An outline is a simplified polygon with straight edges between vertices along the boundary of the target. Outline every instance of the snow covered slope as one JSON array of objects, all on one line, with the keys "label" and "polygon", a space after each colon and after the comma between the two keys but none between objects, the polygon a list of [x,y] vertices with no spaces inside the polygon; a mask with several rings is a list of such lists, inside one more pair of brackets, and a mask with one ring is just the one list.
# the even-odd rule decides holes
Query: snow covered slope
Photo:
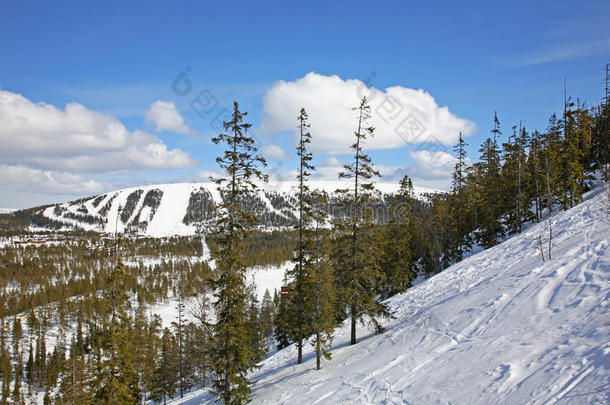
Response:
[{"label": "snow covered slope", "polygon": [[[387,332],[377,336],[361,327],[357,346],[349,346],[349,329],[347,321],[336,333],[332,360],[323,364],[323,370],[316,371],[313,353],[307,344],[304,364],[295,365],[296,348],[292,346],[274,354],[251,377],[256,380],[253,403],[276,404],[400,404],[404,403],[419,404],[545,404],[562,403],[577,404],[610,403],[610,221],[605,193],[598,189],[590,194],[585,202],[569,211],[553,216],[553,260],[543,263],[534,241],[540,235],[546,240],[546,223],[537,225],[493,248],[470,257],[408,291],[388,300],[396,319],[386,322]],[[173,403],[194,404],[214,402],[209,392],[199,390]]]},{"label": "snow covered slope", "polygon": [[[70,202],[52,205],[39,210],[39,214],[61,227],[77,227],[89,230],[112,233],[117,232],[130,232],[156,237],[176,235],[191,235],[204,230],[211,222],[210,206],[221,201],[220,195],[214,183],[173,183],[127,188]],[[296,182],[272,181],[259,190],[254,198],[248,200],[248,209],[255,211],[261,217],[263,226],[277,228],[292,225],[296,220],[296,202],[297,188]],[[348,188],[352,182],[338,181],[313,181],[310,185],[312,189],[325,190],[331,195],[339,188]],[[376,186],[384,196],[397,192],[398,184],[380,183]],[[436,190],[415,187],[414,192],[417,197],[424,199],[426,195],[440,192]]]}]

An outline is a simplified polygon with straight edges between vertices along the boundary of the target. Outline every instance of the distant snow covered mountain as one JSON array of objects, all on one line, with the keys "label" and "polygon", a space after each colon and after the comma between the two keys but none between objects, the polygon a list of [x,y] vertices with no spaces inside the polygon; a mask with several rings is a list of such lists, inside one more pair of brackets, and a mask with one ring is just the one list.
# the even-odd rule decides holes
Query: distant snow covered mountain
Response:
[{"label": "distant snow covered mountain", "polygon": [[[222,200],[215,184],[207,182],[199,183],[182,183],[151,185],[127,188],[70,202],[52,205],[41,209],[36,213],[60,226],[112,233],[117,232],[131,232],[154,237],[161,237],[173,235],[191,235],[202,231],[211,224],[212,214],[209,208]],[[249,199],[249,208],[260,214],[262,226],[276,228],[292,225],[296,220],[296,206],[297,186],[296,182],[271,182]],[[332,181],[311,181],[310,188],[327,191],[332,197],[337,189],[350,187],[350,182]],[[382,194],[379,203],[387,205],[387,199],[398,190],[398,184],[380,183],[376,186]],[[417,198],[424,200],[427,196],[441,191],[416,187],[414,191]]]},{"label": "distant snow covered mountain", "polygon": [[[608,198],[601,188],[588,194],[585,202],[552,218],[553,236],[552,259],[543,263],[536,244],[539,235],[546,244],[548,236],[547,222],[536,225],[492,248],[470,257],[404,293],[391,298],[387,301],[396,318],[385,323],[386,332],[377,336],[361,327],[358,332],[359,342],[354,346],[349,345],[350,333],[349,320],[336,331],[331,361],[324,361],[322,370],[315,371],[315,357],[309,344],[304,346],[304,363],[297,366],[295,345],[279,351],[264,361],[261,368],[253,373],[253,404],[588,404],[609,404],[610,400],[610,222],[607,209]],[[206,390],[197,390],[171,402],[172,405],[214,403],[215,397]]]}]

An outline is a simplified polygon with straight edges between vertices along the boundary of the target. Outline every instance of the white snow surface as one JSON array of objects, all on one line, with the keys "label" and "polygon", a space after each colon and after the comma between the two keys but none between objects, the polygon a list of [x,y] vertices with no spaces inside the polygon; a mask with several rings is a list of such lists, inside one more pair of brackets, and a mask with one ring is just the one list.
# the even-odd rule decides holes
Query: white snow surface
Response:
[{"label": "white snow surface", "polygon": [[268,290],[272,298],[275,291],[280,292],[286,271],[295,264],[289,260],[278,266],[273,265],[263,266],[255,266],[248,269],[247,276],[247,282],[250,284],[254,284],[256,291],[256,295],[259,302],[263,299],[266,290]]},{"label": "white snow surface", "polygon": [[[267,289],[272,298],[275,290],[279,292],[283,282],[286,271],[293,265],[293,261],[286,261],[278,266],[274,265],[262,266],[255,266],[248,268],[247,275],[247,282],[253,285],[256,292],[257,301],[261,302]],[[148,308],[147,312],[151,315],[155,314],[161,316],[162,327],[170,327],[172,322],[176,321],[178,316],[177,308],[178,304],[178,297],[172,296],[166,300],[158,303]],[[185,307],[185,311],[184,315],[186,322],[194,320],[193,313],[197,304],[197,299],[193,297],[186,297],[184,301]],[[143,260],[146,265],[154,264],[156,261],[147,260]],[[210,319],[214,318],[213,310],[209,312]]]},{"label": "white snow surface", "polygon": [[[610,219],[606,210],[607,196],[599,189],[589,194],[585,202],[570,210],[553,215],[553,259],[543,263],[534,240],[540,235],[547,240],[547,222],[536,225],[498,245],[468,258],[404,293],[391,298],[387,301],[396,318],[385,322],[386,333],[377,335],[362,327],[358,328],[358,344],[349,346],[349,320],[336,331],[331,361],[323,361],[322,370],[315,370],[315,358],[309,345],[305,345],[304,364],[296,365],[296,348],[291,346],[269,357],[250,377],[257,383],[253,386],[253,404],[552,404],[556,403],[573,404],[610,403],[610,256],[609,251]],[[214,403],[214,396],[206,390],[197,390],[171,403],[176,404]]]}]

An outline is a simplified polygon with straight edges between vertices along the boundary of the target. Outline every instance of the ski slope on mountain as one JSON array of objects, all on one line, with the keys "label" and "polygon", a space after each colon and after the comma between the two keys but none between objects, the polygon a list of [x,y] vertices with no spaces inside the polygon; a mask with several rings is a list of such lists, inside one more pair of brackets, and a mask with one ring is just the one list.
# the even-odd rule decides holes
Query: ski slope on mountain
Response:
[{"label": "ski slope on mountain", "polygon": [[[58,223],[64,228],[81,228],[86,230],[110,233],[137,233],[145,236],[156,237],[195,235],[202,229],[196,225],[208,208],[205,204],[208,200],[216,204],[222,202],[216,184],[208,182],[192,182],[138,186],[127,188],[74,201],[55,204],[39,210],[41,215]],[[249,209],[256,210],[260,217],[270,219],[263,225],[269,228],[286,227],[286,221],[295,220],[297,212],[295,207],[298,190],[296,181],[274,181],[262,185],[256,194],[257,198]],[[311,189],[325,191],[331,195],[338,189],[348,188],[353,185],[350,181],[310,181]],[[396,183],[377,183],[377,189],[384,195],[394,194],[400,186]],[[424,200],[428,194],[440,193],[439,190],[415,187],[414,192],[416,197]]]},{"label": "ski slope on mountain", "polygon": [[[378,336],[363,328],[358,329],[358,345],[349,346],[349,322],[336,331],[332,361],[324,361],[322,370],[315,371],[315,359],[310,346],[306,345],[304,363],[296,366],[296,348],[292,346],[278,352],[264,361],[261,368],[253,373],[253,403],[260,404],[429,404],[549,404],[558,403],[585,404],[610,402],[610,273],[608,197],[603,189],[590,192],[584,203],[566,212],[560,212],[552,217],[553,235],[552,260],[543,263],[535,241],[539,235],[547,242],[547,222],[533,226],[493,248],[472,256],[406,292],[387,300],[396,318],[385,323],[386,332]],[[207,390],[198,390],[172,402],[176,404],[212,403],[215,399]]]}]

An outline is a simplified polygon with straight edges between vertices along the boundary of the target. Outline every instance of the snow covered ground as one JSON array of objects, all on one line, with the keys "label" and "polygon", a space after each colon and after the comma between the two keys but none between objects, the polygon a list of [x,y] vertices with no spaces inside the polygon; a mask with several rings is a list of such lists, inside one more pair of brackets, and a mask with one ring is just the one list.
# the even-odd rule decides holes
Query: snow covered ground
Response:
[{"label": "snow covered ground", "polygon": [[[607,209],[607,197],[601,188],[588,195],[585,202],[569,211],[556,214],[553,218],[553,260],[543,263],[535,242],[538,235],[547,238],[547,223],[539,224],[493,248],[470,257],[408,291],[388,300],[396,319],[385,322],[386,332],[378,336],[363,328],[358,331],[359,343],[349,347],[349,328],[347,322],[336,332],[332,360],[323,362],[323,370],[316,371],[313,353],[307,344],[304,364],[296,365],[296,348],[291,346],[266,359],[261,368],[254,373],[253,403],[272,404],[395,404],[458,403],[497,404],[610,403],[610,255],[609,250],[610,220]],[[208,391],[198,390],[172,404],[197,404],[215,401]]]},{"label": "snow covered ground", "polygon": [[[262,300],[266,290],[268,290],[273,298],[274,290],[280,291],[286,270],[292,265],[292,261],[287,261],[278,266],[273,265],[265,266],[255,266],[248,269],[247,278],[247,283],[254,284],[256,291],[256,295],[259,302]],[[178,311],[177,313],[178,297],[171,296],[168,300],[156,304],[150,307],[147,311],[150,315],[155,314],[161,317],[163,327],[170,327],[172,322],[177,321]],[[187,322],[194,319],[193,314],[194,310],[197,305],[197,298],[192,297],[188,297],[184,299],[185,311],[184,315]],[[213,311],[210,310],[210,319],[214,318]]]},{"label": "snow covered ground", "polygon": [[273,298],[273,296],[275,289],[279,293],[282,285],[285,273],[290,267],[294,265],[292,261],[287,261],[278,266],[273,265],[265,266],[255,266],[249,269],[247,275],[247,283],[253,283],[256,287],[256,292],[257,298],[260,303],[267,289]]}]

